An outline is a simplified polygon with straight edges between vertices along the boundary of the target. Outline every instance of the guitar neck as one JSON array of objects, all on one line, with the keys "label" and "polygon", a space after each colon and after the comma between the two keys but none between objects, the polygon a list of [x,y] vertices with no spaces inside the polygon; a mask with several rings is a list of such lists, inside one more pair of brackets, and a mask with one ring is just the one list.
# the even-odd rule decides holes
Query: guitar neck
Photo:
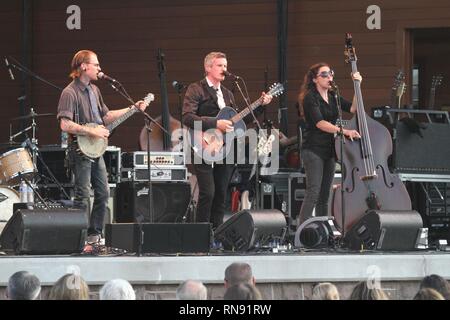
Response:
[{"label": "guitar neck", "polygon": [[397,94],[397,89],[392,89],[391,94],[391,106],[398,106],[399,98]]},{"label": "guitar neck", "polygon": [[138,111],[137,107],[134,107],[132,108],[121,116],[108,125],[107,124],[107,129],[110,131],[114,130],[114,129]]},{"label": "guitar neck", "polygon": [[234,116],[229,120],[233,122],[234,123],[235,123],[241,120],[249,114],[250,114],[250,110],[253,111],[262,104],[262,97],[259,98],[259,99],[254,102],[247,108],[246,108],[239,113]]}]

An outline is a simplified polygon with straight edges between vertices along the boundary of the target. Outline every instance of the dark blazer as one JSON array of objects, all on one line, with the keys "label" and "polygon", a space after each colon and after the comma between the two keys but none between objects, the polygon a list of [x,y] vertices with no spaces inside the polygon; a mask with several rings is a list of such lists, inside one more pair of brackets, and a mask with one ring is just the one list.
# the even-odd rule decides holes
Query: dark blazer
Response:
[{"label": "dark blazer", "polygon": [[[199,80],[201,81],[190,84],[187,89],[184,99],[183,106],[183,124],[190,128],[194,128],[194,121],[202,121],[202,130],[204,131],[212,128],[216,128],[216,124],[217,120],[215,118],[220,110],[217,100],[217,95],[214,89],[208,86],[206,79]],[[226,106],[235,108],[235,102],[233,93],[221,84],[221,88]]]}]

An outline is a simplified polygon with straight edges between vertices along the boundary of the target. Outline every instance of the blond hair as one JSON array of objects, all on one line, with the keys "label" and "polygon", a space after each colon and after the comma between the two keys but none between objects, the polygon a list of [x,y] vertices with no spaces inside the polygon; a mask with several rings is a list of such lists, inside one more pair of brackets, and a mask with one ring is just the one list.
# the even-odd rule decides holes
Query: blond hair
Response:
[{"label": "blond hair", "polygon": [[437,291],[437,290],[430,288],[421,288],[414,297],[413,300],[445,300],[442,294]]},{"label": "blond hair", "polygon": [[389,300],[388,296],[386,294],[381,287],[369,287],[367,281],[362,281],[357,284],[354,288],[352,292],[349,300]]},{"label": "blond hair", "polygon": [[73,274],[66,274],[59,279],[53,286],[50,291],[48,298],[48,300],[89,300],[89,289],[87,284],[83,278],[79,275]]},{"label": "blond hair", "polygon": [[226,54],[221,52],[211,52],[207,54],[204,59],[204,64],[205,72],[206,74],[206,67],[210,67],[212,66],[215,59],[223,58],[226,59]]},{"label": "blond hair", "polygon": [[327,282],[323,283],[320,283],[316,285],[313,289],[312,300],[340,300],[339,292],[334,284]]}]

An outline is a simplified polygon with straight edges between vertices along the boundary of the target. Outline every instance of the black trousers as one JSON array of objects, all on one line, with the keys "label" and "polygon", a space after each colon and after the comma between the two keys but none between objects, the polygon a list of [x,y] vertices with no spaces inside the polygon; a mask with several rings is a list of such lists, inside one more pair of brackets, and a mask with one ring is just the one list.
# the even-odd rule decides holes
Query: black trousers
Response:
[{"label": "black trousers", "polygon": [[304,201],[303,201],[300,213],[300,224],[312,217],[313,211],[315,208],[315,216],[328,216],[328,203],[332,184],[334,177],[336,163],[334,158],[330,158],[326,160],[323,159],[310,150],[304,149],[302,152],[302,158],[305,170],[306,178],[306,191]]},{"label": "black trousers", "polygon": [[226,205],[225,204],[230,177],[233,171],[234,166],[229,164],[213,164],[215,165],[201,163],[203,164],[194,164],[194,170],[197,177],[199,192],[196,222],[209,222],[216,228],[223,223]]}]

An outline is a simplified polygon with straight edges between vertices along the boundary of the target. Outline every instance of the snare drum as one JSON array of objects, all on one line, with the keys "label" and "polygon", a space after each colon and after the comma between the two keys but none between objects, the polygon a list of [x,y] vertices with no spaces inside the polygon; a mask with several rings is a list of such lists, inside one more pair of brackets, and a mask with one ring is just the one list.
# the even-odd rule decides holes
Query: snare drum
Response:
[{"label": "snare drum", "polygon": [[28,151],[24,148],[19,148],[7,152],[3,154],[0,158],[0,184],[17,185],[20,183],[20,174],[27,178],[32,177],[36,170],[30,155]]},{"label": "snare drum", "polygon": [[16,203],[20,202],[20,198],[18,192],[8,187],[4,186],[0,186],[0,222],[6,222],[10,219],[13,214],[13,204]]}]

